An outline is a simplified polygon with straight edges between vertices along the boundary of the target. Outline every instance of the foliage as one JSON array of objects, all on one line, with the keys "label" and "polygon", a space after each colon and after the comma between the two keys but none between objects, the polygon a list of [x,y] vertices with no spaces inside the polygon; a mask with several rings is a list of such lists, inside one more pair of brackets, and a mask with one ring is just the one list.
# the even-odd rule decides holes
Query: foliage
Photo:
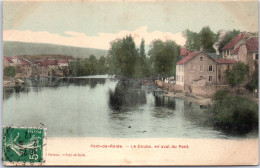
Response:
[{"label": "foliage", "polygon": [[206,51],[209,52],[214,52],[216,51],[213,46],[214,46],[215,42],[219,41],[218,40],[218,35],[211,31],[210,27],[206,26],[207,27],[203,27],[199,33],[190,31],[189,29],[185,30],[184,33],[183,33],[187,40],[186,39],[185,48],[187,48],[188,50],[195,51],[199,51],[201,47]]},{"label": "foliage", "polygon": [[226,72],[226,78],[228,82],[232,87],[235,86],[236,86],[244,82],[245,81],[247,76],[249,72],[249,68],[248,65],[247,65],[242,62],[238,62],[232,69]]},{"label": "foliage", "polygon": [[252,77],[250,82],[246,85],[246,89],[251,90],[249,91],[254,91],[256,88],[258,91],[258,76],[259,78],[258,73],[258,66],[259,66],[257,61],[254,62],[255,66],[254,64],[255,69]]},{"label": "foliage", "polygon": [[109,62],[110,74],[118,75],[130,78],[132,78],[136,76],[135,71],[136,66],[135,65],[137,61],[138,55],[138,53],[133,39],[131,36],[127,36],[122,39],[119,39],[111,43],[111,46],[109,52]]},{"label": "foliage", "polygon": [[[227,31],[223,37],[219,40],[218,44],[218,48],[219,52],[222,52],[222,48],[229,42],[234,38],[240,34],[242,32],[239,30],[234,29],[231,31]],[[221,33],[222,32],[217,33],[220,35]]]},{"label": "foliage", "polygon": [[143,38],[140,45],[140,55],[142,58],[146,58],[145,47],[145,42]]},{"label": "foliage", "polygon": [[75,60],[75,61],[70,62],[69,67],[71,76],[81,76],[92,75],[101,74],[105,74],[109,71],[108,70],[107,58],[103,56],[98,60],[94,55],[92,55],[88,58]]},{"label": "foliage", "polygon": [[185,48],[191,51],[199,51],[201,46],[199,34],[195,32],[193,32],[188,29],[183,32],[185,33],[183,33],[186,38],[187,39],[185,44]]},{"label": "foliage", "polygon": [[214,121],[215,125],[224,130],[242,134],[247,133],[253,129],[258,127],[258,105],[255,103],[241,96],[233,95],[225,91],[218,91],[215,96],[214,99],[213,113]]},{"label": "foliage", "polygon": [[145,41],[142,39],[140,46],[139,54],[137,58],[136,68],[135,75],[137,78],[141,78],[150,76],[150,72],[151,70],[149,64],[149,60],[146,56],[145,49],[144,43],[145,45]]},{"label": "foliage", "polygon": [[4,69],[4,75],[10,77],[14,77],[16,74],[16,68],[13,66],[9,66],[5,68]]},{"label": "foliage", "polygon": [[215,53],[216,51],[214,47],[213,47],[215,43],[216,42],[218,41],[218,37],[217,34],[213,33],[209,27],[207,26],[205,27],[203,27],[199,34],[200,38],[200,43],[203,48],[203,50],[204,50],[211,53]]},{"label": "foliage", "polygon": [[156,40],[152,42],[151,48],[148,53],[148,54],[150,57],[150,61],[153,75],[157,75],[165,77],[167,77],[175,75],[176,67],[176,62],[177,62],[180,51],[180,46],[178,45],[173,41],[168,41],[164,42],[160,40]]}]

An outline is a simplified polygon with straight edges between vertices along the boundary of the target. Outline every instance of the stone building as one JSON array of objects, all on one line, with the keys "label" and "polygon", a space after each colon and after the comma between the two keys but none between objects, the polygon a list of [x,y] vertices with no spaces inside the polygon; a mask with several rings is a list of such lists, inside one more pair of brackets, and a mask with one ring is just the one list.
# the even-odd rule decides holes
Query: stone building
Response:
[{"label": "stone building", "polygon": [[227,59],[231,59],[238,60],[238,58],[237,51],[240,45],[245,43],[247,40],[253,36],[251,33],[247,32],[244,32],[240,34],[234,38],[222,48],[222,57]]},{"label": "stone building", "polygon": [[213,58],[206,53],[201,51],[197,51],[190,54],[184,58],[177,62],[176,69],[176,88],[180,88],[180,89],[188,91],[192,85],[201,86],[201,87],[206,86],[213,86],[222,85],[226,84],[225,77],[225,71],[228,69],[232,68],[232,67],[237,61],[231,59],[217,58]]},{"label": "stone building", "polygon": [[238,54],[238,61],[239,61],[243,62],[249,66],[249,71],[251,76],[255,71],[258,66],[258,37],[251,37],[251,38],[247,40],[244,44],[240,45],[237,52]]}]

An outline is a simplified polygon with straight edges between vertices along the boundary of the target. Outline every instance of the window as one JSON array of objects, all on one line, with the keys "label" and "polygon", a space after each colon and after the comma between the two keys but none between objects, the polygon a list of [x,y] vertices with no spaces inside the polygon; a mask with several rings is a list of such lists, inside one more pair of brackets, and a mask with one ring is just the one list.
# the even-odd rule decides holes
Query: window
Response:
[{"label": "window", "polygon": [[209,71],[213,71],[213,66],[210,65],[209,67]]},{"label": "window", "polygon": [[258,54],[255,54],[255,60],[258,60]]},{"label": "window", "polygon": [[209,76],[209,80],[211,83],[212,79],[212,76]]},{"label": "window", "polygon": [[203,61],[203,57],[200,57],[200,61]]},{"label": "window", "polygon": [[200,69],[200,71],[203,71],[203,66],[201,64]]},{"label": "window", "polygon": [[203,78],[203,76],[200,76],[200,78]]},{"label": "window", "polygon": [[182,83],[183,81],[183,75],[182,77]]}]

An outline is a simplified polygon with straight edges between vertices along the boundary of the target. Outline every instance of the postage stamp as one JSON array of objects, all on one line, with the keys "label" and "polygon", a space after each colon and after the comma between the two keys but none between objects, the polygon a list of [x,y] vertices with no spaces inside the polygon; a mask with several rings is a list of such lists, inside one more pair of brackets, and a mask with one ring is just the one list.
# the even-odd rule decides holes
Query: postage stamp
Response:
[{"label": "postage stamp", "polygon": [[44,163],[44,148],[46,129],[42,128],[35,128],[7,127],[3,127],[3,132],[2,153],[2,159],[4,163],[4,164],[8,165],[9,164],[22,164],[27,165],[29,164],[34,165],[35,163],[39,164],[40,163]]}]

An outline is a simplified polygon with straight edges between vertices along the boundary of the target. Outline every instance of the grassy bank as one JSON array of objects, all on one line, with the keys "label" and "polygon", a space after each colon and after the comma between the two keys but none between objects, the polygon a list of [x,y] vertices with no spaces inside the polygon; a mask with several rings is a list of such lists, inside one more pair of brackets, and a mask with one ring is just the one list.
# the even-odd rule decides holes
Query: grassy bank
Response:
[{"label": "grassy bank", "polygon": [[213,99],[214,100],[213,109],[213,114],[214,124],[221,129],[225,131],[231,132],[239,134],[244,134],[249,132],[253,130],[254,129],[258,129],[258,104],[240,95],[235,95],[223,90],[221,90],[216,93]]}]

